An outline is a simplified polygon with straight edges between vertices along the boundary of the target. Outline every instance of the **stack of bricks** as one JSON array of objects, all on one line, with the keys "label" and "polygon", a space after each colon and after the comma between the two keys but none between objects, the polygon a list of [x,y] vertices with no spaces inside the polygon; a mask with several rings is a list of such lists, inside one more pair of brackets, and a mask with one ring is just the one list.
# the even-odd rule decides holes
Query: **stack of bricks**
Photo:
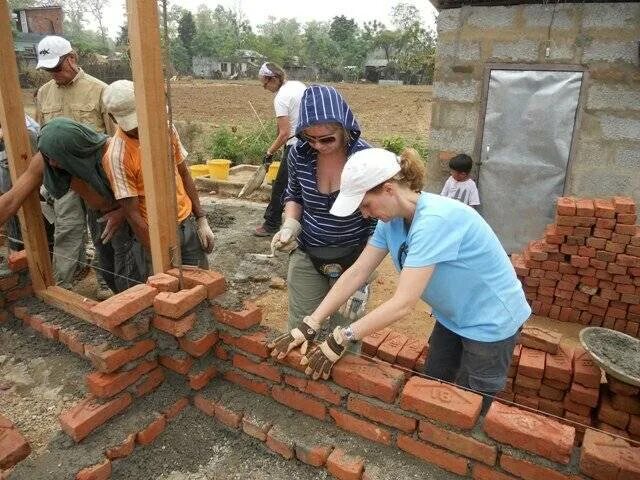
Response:
[{"label": "stack of bricks", "polygon": [[[0,278],[0,309],[5,308],[6,305],[21,299],[31,296],[33,292],[30,275],[29,275],[26,251],[23,250],[18,252],[13,252],[7,259],[7,265],[11,273]],[[1,314],[6,316],[6,313]]]},{"label": "stack of bricks", "polygon": [[2,472],[9,469],[28,456],[31,452],[31,448],[29,444],[22,434],[18,431],[13,423],[4,416],[0,415],[0,478],[2,478]]},{"label": "stack of bricks", "polygon": [[511,259],[534,313],[560,320],[615,329],[636,337],[639,333],[640,315],[640,231],[636,223],[636,206],[632,198],[615,196],[611,199],[579,199],[567,197],[558,198],[555,223],[547,226],[543,239],[531,242],[521,255],[513,254]]},{"label": "stack of bricks", "polygon": [[385,328],[366,337],[362,341],[362,345],[361,350],[362,354],[372,358],[376,357],[385,362],[401,367],[418,371],[423,371],[428,349],[427,341],[424,339],[412,338],[389,328]]},{"label": "stack of bricks", "polygon": [[604,387],[597,413],[597,426],[599,429],[614,433],[620,436],[634,439],[640,442],[640,387],[626,383],[607,374],[607,383]]}]

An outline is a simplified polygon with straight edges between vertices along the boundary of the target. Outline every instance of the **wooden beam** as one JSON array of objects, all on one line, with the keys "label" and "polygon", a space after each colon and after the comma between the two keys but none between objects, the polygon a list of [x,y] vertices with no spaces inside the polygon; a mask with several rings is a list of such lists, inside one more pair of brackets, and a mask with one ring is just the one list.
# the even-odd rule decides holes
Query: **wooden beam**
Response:
[{"label": "wooden beam", "polygon": [[[11,20],[8,2],[4,0],[0,0],[0,118],[12,181],[15,183],[18,177],[26,170],[32,154],[25,122],[21,91],[18,79],[17,66],[10,24]],[[36,292],[44,289],[54,284],[46,234],[44,227],[38,194],[34,192],[27,198],[19,212],[19,216],[23,240],[26,251],[33,287]]]},{"label": "wooden beam", "polygon": [[135,91],[142,160],[144,186],[154,274],[163,272],[171,268],[170,251],[176,261],[180,262],[180,247],[177,237],[177,214],[175,178],[175,167],[173,157],[169,155],[166,106],[157,2],[153,0],[127,0],[130,50]]},{"label": "wooden beam", "polygon": [[90,323],[94,323],[90,310],[97,302],[82,296],[76,293],[57,286],[51,286],[44,290],[37,291],[36,295],[46,303],[59,309],[69,314],[74,317],[84,320]]}]

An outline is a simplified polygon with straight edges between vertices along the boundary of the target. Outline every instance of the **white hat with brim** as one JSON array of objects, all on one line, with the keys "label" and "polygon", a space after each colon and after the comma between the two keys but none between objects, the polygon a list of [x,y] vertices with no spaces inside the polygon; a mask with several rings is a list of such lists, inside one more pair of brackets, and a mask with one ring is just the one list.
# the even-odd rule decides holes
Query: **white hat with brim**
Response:
[{"label": "white hat with brim", "polygon": [[344,167],[341,177],[340,191],[330,211],[333,216],[344,217],[351,215],[357,210],[368,191],[392,178],[401,170],[399,158],[393,153],[387,150],[379,148],[371,148],[357,152],[349,157]]},{"label": "white hat with brim", "polygon": [[118,80],[105,87],[102,97],[105,108],[114,117],[120,128],[124,131],[129,131],[138,127],[138,122],[135,101],[134,85],[132,81],[128,80]]},{"label": "white hat with brim", "polygon": [[38,43],[37,52],[38,62],[36,68],[39,69],[51,69],[56,67],[60,61],[61,57],[73,51],[70,42],[63,38],[58,36],[47,36]]}]

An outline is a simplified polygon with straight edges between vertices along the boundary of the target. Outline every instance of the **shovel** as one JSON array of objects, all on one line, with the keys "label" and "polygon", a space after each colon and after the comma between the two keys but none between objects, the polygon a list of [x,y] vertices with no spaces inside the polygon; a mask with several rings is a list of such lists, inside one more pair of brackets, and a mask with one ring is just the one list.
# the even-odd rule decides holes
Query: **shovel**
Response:
[{"label": "shovel", "polygon": [[[267,171],[268,165],[263,163],[248,181],[242,188],[238,195],[238,198],[242,198],[248,196],[256,190],[263,182],[265,178]],[[250,100],[248,102],[251,108],[259,122],[261,126],[261,129],[258,136],[263,136],[265,132],[266,127],[254,107]]]}]

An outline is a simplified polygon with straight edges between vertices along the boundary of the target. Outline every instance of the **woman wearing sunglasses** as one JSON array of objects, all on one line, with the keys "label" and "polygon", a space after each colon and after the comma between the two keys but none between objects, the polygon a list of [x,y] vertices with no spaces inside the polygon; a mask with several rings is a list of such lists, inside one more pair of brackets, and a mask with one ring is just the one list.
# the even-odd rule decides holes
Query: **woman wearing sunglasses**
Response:
[{"label": "woman wearing sunglasses", "polygon": [[[429,376],[458,384],[485,394],[484,409],[488,408],[492,396],[504,388],[507,372],[519,330],[531,312],[513,268],[495,233],[475,210],[455,200],[421,191],[425,167],[416,152],[408,149],[399,157],[383,149],[368,149],[351,156],[343,170],[339,195],[330,211],[333,215],[345,218],[359,210],[364,218],[380,219],[374,233],[360,257],[339,279],[315,311],[309,315],[307,322],[317,324],[333,313],[369,276],[389,253],[400,274],[397,289],[392,298],[346,328],[336,327],[328,339],[304,357],[302,363],[308,365],[306,372],[314,378],[328,378],[333,365],[343,353],[349,341],[357,341],[399,320],[410,313],[420,297],[429,304],[437,321],[430,339],[425,372]],[[298,345],[307,346],[305,340],[292,335],[293,339],[286,347],[271,352],[281,358]]]},{"label": "woman wearing sunglasses", "polygon": [[[303,335],[312,340],[320,326],[319,322],[309,321],[307,316],[318,306],[336,278],[353,263],[361,252],[376,223],[371,219],[366,219],[357,211],[343,218],[329,213],[338,194],[341,173],[349,155],[371,147],[360,136],[360,128],[350,108],[335,88],[322,85],[313,85],[306,89],[302,97],[296,133],[299,140],[291,149],[288,158],[288,183],[284,198],[285,208],[285,218],[282,227],[273,237],[272,247],[280,251],[291,252],[288,273],[288,326],[297,335]],[[359,301],[351,301],[353,317],[363,311],[367,296],[361,291]]]}]

